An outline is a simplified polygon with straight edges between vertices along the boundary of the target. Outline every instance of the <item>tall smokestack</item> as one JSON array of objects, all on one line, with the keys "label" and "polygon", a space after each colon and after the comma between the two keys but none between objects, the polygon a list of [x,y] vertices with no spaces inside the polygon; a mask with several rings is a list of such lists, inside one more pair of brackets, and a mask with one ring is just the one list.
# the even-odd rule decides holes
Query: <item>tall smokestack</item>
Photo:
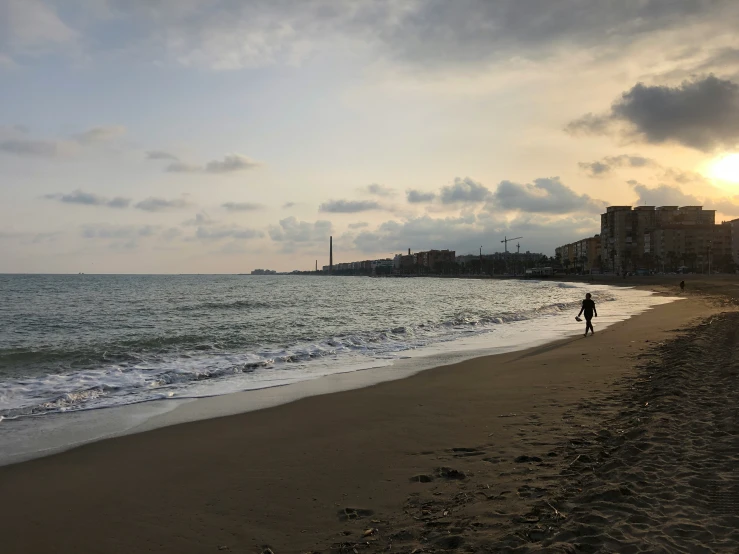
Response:
[{"label": "tall smokestack", "polygon": [[333,270],[333,251],[332,240],[332,236],[330,236],[330,259],[329,270],[329,274],[332,274]]},{"label": "tall smokestack", "polygon": [[409,257],[411,254],[411,250],[409,247],[408,252]]}]

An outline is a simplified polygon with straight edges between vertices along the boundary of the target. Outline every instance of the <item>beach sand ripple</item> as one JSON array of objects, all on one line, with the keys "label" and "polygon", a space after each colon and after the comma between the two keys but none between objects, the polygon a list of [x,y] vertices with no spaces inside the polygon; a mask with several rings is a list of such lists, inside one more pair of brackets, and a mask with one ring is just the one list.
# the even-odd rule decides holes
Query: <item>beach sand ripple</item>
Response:
[{"label": "beach sand ripple", "polygon": [[[531,552],[706,553],[739,552],[739,313],[726,313],[714,317],[639,355],[640,365],[636,373],[566,412],[562,422],[546,422],[553,441],[542,441],[541,433],[532,433],[526,428],[543,426],[535,414],[503,414],[521,429],[521,453],[512,458],[510,447],[493,456],[495,444],[452,448],[444,452],[422,454],[469,463],[484,463],[487,470],[474,472],[465,467],[436,469],[436,477],[458,472],[466,478],[439,484],[430,476],[413,476],[419,490],[408,498],[401,515],[382,522],[386,533],[372,541],[349,543],[366,551],[435,552],[457,551],[527,553]],[[487,457],[464,459],[465,452]]]}]

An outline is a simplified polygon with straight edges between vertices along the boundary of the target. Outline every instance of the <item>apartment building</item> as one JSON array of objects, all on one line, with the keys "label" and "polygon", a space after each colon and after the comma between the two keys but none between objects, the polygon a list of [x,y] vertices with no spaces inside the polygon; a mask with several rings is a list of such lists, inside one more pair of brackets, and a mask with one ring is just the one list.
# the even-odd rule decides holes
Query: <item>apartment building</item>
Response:
[{"label": "apartment building", "polygon": [[446,249],[444,250],[432,250],[425,252],[418,252],[418,264],[431,269],[435,269],[440,264],[446,264],[455,263],[456,259],[456,252]]},{"label": "apartment building", "polygon": [[652,259],[658,266],[667,264],[671,266],[678,264],[694,270],[699,268],[706,269],[710,261],[715,266],[717,261],[723,261],[732,256],[732,223],[723,223],[716,225],[678,225],[672,224],[653,231],[646,236],[647,248],[644,254],[650,254]]},{"label": "apartment building", "polygon": [[561,246],[554,250],[564,268],[588,273],[601,268],[601,239],[599,234],[594,236]]},{"label": "apartment building", "polygon": [[[715,239],[723,243],[725,231],[708,231],[715,226],[715,210],[705,210],[700,206],[663,206],[659,207],[651,206],[610,206],[601,217],[601,255],[604,267],[614,272],[634,269],[643,262],[645,254],[658,255],[657,251],[672,251],[663,243],[684,248],[695,248],[694,243],[700,243],[704,232],[716,233]],[[685,242],[686,230],[692,228],[695,232],[690,235],[690,239]],[[669,231],[654,235],[657,230]],[[682,250],[676,251],[678,255],[687,253]]]},{"label": "apartment building", "polygon": [[735,264],[739,265],[739,219],[735,219],[727,222],[731,230],[731,239],[730,241],[731,245],[730,247],[732,259]]}]

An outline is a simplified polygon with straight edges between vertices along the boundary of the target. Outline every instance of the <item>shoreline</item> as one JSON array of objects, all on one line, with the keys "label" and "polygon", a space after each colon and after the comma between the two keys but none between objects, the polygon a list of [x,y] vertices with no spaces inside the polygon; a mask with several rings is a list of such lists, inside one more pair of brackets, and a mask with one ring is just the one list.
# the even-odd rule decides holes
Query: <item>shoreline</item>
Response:
[{"label": "shoreline", "polygon": [[[0,454],[0,467],[56,454],[98,441],[147,431],[167,426],[245,413],[293,402],[309,396],[319,396],[371,386],[384,382],[407,378],[420,372],[472,359],[525,350],[578,335],[582,324],[572,322],[567,315],[551,315],[544,318],[552,321],[548,329],[541,328],[542,320],[535,319],[509,322],[494,330],[406,351],[398,358],[384,362],[379,359],[329,374],[274,386],[202,396],[145,401],[131,404],[49,414],[6,421],[0,429],[0,446],[5,447],[6,454]],[[641,287],[636,289],[649,294],[648,306],[602,315],[598,323],[603,329],[663,303],[656,298],[667,296],[672,303],[680,298]],[[537,335],[533,340],[527,327],[538,322]]]},{"label": "shoreline", "polygon": [[[571,338],[522,351],[474,359],[355,390],[305,398],[286,404],[248,413],[181,424],[89,444],[56,455],[0,468],[0,493],[17,501],[0,507],[0,528],[11,551],[100,552],[206,552],[221,549],[234,552],[261,552],[267,545],[277,552],[327,551],[332,545],[360,541],[368,528],[373,543],[394,533],[395,544],[421,544],[426,537],[404,519],[415,501],[476,495],[480,484],[498,503],[499,515],[474,514],[482,526],[464,529],[455,535],[442,526],[435,528],[442,546],[447,538],[485,532],[494,541],[503,537],[528,498],[510,491],[522,486],[530,471],[520,457],[538,458],[556,451],[564,436],[560,426],[567,411],[617,380],[632,375],[635,362],[652,344],[676,335],[673,330],[716,312],[717,308],[696,297],[660,306],[597,333],[592,339]],[[551,457],[552,471],[560,469],[562,457]]]}]

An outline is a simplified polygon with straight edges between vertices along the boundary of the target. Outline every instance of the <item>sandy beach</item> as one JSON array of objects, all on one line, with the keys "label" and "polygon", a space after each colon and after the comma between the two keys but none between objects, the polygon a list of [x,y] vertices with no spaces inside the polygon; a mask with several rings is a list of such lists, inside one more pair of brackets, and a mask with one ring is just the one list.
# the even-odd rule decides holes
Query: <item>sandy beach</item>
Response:
[{"label": "sandy beach", "polygon": [[739,315],[725,295],[736,287],[730,282],[707,295],[687,293],[685,299],[661,306],[604,330],[589,338],[576,337],[521,352],[470,360],[362,389],[315,397],[251,413],[179,425],[94,443],[49,457],[0,468],[0,534],[3,553],[251,552],[428,552],[447,551],[532,552],[736,552],[739,547],[739,479],[734,471],[739,453],[736,412],[739,401],[736,349]]}]

